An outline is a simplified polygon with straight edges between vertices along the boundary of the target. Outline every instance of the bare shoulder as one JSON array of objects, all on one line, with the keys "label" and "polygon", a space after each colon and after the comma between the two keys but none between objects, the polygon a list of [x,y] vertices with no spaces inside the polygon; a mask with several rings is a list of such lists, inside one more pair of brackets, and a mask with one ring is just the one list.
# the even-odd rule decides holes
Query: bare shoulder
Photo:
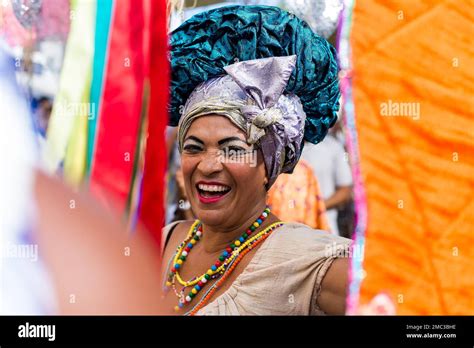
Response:
[{"label": "bare shoulder", "polygon": [[321,290],[317,302],[320,308],[327,314],[340,315],[345,315],[345,306],[348,283],[348,276],[350,261],[348,258],[336,258],[327,271],[321,283]]}]

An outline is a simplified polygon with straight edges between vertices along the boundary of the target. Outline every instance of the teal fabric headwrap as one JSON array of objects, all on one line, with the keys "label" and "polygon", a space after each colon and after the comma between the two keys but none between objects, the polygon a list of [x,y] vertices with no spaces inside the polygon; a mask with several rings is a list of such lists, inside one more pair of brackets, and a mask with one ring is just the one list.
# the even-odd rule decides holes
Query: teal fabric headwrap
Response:
[{"label": "teal fabric headwrap", "polygon": [[335,49],[324,39],[314,34],[307,24],[293,15],[276,7],[264,6],[227,6],[199,14],[186,21],[171,34],[171,64],[172,70],[170,116],[170,126],[177,126],[186,101],[194,89],[201,83],[215,77],[225,75],[224,67],[238,62],[262,58],[297,55],[296,66],[291,75],[285,91],[299,97],[306,115],[304,138],[313,143],[318,143],[324,138],[328,130],[336,122],[339,105],[338,69]]}]

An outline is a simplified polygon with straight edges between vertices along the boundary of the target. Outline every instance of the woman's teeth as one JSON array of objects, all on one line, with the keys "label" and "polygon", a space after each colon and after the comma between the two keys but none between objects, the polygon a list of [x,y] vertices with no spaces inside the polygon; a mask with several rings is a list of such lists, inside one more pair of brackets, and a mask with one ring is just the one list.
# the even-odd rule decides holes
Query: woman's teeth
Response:
[{"label": "woman's teeth", "polygon": [[199,194],[204,197],[217,197],[222,196],[226,194],[230,191],[231,188],[227,186],[223,185],[211,185],[199,184],[197,186]]},{"label": "woman's teeth", "polygon": [[228,191],[231,189],[227,186],[215,185],[209,185],[199,184],[198,187],[200,190],[210,192],[223,192]]}]

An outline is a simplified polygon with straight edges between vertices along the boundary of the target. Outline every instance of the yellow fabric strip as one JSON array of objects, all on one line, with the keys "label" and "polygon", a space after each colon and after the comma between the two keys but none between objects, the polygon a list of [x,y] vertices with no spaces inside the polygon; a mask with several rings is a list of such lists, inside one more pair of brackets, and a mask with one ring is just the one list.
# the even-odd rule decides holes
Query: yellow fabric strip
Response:
[{"label": "yellow fabric strip", "polygon": [[64,175],[67,181],[76,186],[82,181],[85,171],[85,166],[87,139],[87,117],[96,117],[93,113],[94,108],[89,102],[94,49],[96,1],[72,0],[71,5],[71,26],[67,44],[61,77],[59,91],[55,100],[48,130],[44,157],[46,170],[52,173],[57,172],[62,162],[64,161]]}]

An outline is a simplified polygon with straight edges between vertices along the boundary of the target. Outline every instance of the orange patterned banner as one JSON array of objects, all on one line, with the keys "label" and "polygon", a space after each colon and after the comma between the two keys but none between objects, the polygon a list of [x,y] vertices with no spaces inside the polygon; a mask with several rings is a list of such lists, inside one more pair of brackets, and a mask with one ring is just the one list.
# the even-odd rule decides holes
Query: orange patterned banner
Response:
[{"label": "orange patterned banner", "polygon": [[365,233],[365,254],[359,304],[366,305],[379,294],[387,294],[396,308],[396,314],[436,314],[449,315],[474,313],[474,150],[473,98],[474,62],[472,39],[474,32],[472,1],[385,1],[365,0],[356,2],[353,13],[351,37],[353,67],[352,82],[361,170],[367,200],[367,225]]}]

